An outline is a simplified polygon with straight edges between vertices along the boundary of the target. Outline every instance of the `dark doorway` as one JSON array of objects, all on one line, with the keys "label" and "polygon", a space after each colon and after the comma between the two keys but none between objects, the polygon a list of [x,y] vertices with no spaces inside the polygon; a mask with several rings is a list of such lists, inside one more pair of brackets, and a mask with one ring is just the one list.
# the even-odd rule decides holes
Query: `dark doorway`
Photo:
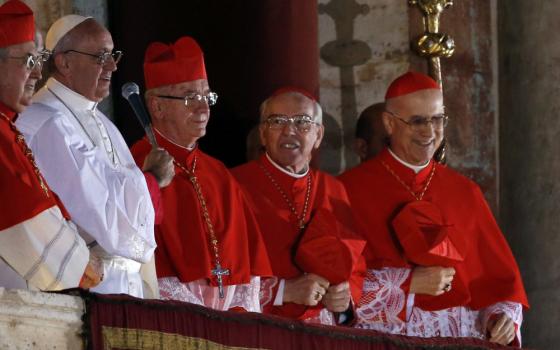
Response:
[{"label": "dark doorway", "polygon": [[200,0],[150,1],[120,0],[109,2],[109,22],[116,48],[124,51],[125,55],[114,77],[115,121],[128,143],[132,144],[142,136],[142,131],[125,100],[119,97],[121,85],[128,81],[135,81],[143,89],[143,73],[142,68],[144,49],[153,41],[172,43],[182,36],[189,35],[196,39],[204,51],[208,77],[211,89],[219,94],[218,104],[212,108],[207,134],[200,142],[201,149],[224,162],[228,166],[234,166],[245,162],[245,138],[252,126],[258,124],[258,105],[278,87],[286,85],[300,86],[318,95],[318,49],[317,0]]}]

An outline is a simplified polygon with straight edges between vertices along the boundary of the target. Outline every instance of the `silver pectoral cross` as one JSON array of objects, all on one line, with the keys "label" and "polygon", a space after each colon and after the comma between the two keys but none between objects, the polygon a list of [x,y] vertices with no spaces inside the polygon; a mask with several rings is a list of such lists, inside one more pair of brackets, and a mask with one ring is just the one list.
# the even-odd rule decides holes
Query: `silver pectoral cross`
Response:
[{"label": "silver pectoral cross", "polygon": [[222,300],[224,297],[223,283],[222,276],[226,276],[231,274],[230,273],[229,269],[222,269],[221,265],[217,264],[215,268],[211,271],[214,276],[216,276],[217,282],[218,284],[219,296]]}]

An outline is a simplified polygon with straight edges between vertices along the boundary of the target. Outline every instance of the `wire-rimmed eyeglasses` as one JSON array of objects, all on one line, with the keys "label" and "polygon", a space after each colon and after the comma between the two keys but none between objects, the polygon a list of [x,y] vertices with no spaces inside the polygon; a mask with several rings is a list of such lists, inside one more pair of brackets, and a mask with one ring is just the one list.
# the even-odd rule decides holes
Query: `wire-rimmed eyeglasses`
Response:
[{"label": "wire-rimmed eyeglasses", "polygon": [[435,130],[443,130],[447,126],[448,122],[448,116],[443,113],[434,115],[430,117],[426,117],[417,115],[412,115],[408,121],[400,117],[397,113],[387,110],[385,111],[402,122],[408,125],[414,131],[420,131],[427,127],[431,124]]},{"label": "wire-rimmed eyeglasses", "polygon": [[267,117],[264,122],[267,124],[270,129],[282,129],[290,123],[294,125],[296,129],[300,132],[308,132],[313,125],[317,124],[311,116],[305,114],[289,116],[285,115],[276,114],[272,114]]},{"label": "wire-rimmed eyeglasses", "polygon": [[44,51],[36,55],[32,55],[34,54],[29,53],[24,56],[4,56],[3,58],[24,60],[25,64],[25,65],[28,70],[32,70],[36,68],[37,67],[42,68],[44,62],[47,61],[50,56],[50,52],[49,54],[48,51]]},{"label": "wire-rimmed eyeglasses", "polygon": [[209,105],[207,106],[212,106],[216,104],[218,98],[218,94],[214,92],[210,92],[205,95],[197,94],[199,93],[191,93],[183,97],[174,96],[166,95],[154,95],[160,98],[180,100],[184,100],[185,106],[189,106],[193,104],[193,102],[201,102],[203,101]]},{"label": "wire-rimmed eyeglasses", "polygon": [[123,51],[115,51],[111,52],[107,51],[99,54],[93,54],[84,52],[77,50],[70,49],[63,52],[64,54],[71,53],[71,52],[80,54],[96,58],[98,64],[102,66],[103,66],[108,63],[111,58],[115,64],[115,65],[118,64],[121,59],[123,55]]}]

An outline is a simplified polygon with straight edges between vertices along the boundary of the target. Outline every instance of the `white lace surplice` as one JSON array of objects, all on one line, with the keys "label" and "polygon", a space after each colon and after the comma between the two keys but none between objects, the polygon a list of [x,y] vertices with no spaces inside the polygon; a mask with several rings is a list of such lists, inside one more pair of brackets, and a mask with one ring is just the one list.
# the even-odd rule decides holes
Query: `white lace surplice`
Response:
[{"label": "white lace surplice", "polygon": [[244,284],[224,286],[224,298],[220,298],[218,287],[208,285],[208,283],[205,279],[201,279],[183,284],[177,277],[167,277],[158,279],[161,299],[182,301],[205,306],[213,309],[225,311],[233,308],[238,307],[250,312],[261,312],[259,300],[260,281],[260,277],[256,276],[252,276],[249,284]]},{"label": "white lace surplice", "polygon": [[[466,307],[457,307],[436,311],[426,311],[413,306],[414,299],[413,295],[406,295],[401,286],[407,279],[411,271],[407,268],[384,268],[380,270],[369,269],[364,282],[362,299],[357,310],[358,321],[356,327],[375,330],[395,334],[424,337],[474,337],[484,339],[486,326],[491,316],[503,313],[512,319],[517,325],[517,339],[521,342],[520,328],[522,321],[522,308],[521,304],[510,302],[502,302],[494,304],[481,310],[472,310]],[[406,320],[401,319],[405,315]]]}]

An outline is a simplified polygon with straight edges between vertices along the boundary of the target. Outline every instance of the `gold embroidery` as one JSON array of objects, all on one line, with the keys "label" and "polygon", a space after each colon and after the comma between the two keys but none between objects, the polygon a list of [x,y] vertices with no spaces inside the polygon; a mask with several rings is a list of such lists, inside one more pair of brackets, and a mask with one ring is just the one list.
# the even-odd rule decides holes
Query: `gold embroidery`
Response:
[{"label": "gold embroidery", "polygon": [[156,331],[137,329],[133,329],[102,326],[103,349],[108,350],[117,349],[138,350],[142,349],[159,350],[171,349],[182,350],[196,350],[200,349],[209,350],[265,350],[262,348],[253,348],[229,346],[217,343],[206,339]]}]

